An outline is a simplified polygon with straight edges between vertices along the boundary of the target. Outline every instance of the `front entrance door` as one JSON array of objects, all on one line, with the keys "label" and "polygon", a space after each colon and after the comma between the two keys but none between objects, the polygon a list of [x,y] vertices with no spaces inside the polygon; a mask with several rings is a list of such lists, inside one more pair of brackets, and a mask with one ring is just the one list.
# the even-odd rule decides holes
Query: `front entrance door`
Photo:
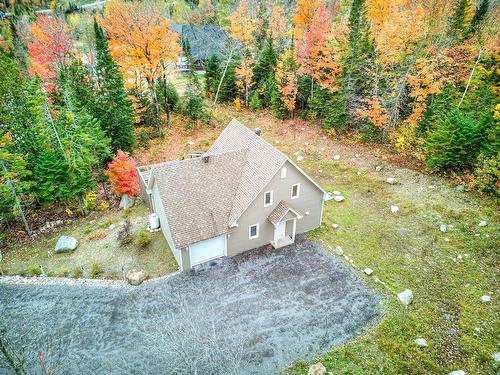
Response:
[{"label": "front entrance door", "polygon": [[278,240],[284,237],[285,237],[286,220],[278,223],[275,230],[276,230],[276,239]]}]

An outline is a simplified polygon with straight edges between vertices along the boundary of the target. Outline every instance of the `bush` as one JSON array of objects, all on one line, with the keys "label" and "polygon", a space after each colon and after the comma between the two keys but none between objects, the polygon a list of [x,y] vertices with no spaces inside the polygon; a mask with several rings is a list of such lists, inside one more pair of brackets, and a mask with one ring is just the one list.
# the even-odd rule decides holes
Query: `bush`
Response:
[{"label": "bush", "polygon": [[28,274],[34,276],[38,277],[40,276],[42,271],[41,272],[41,267],[38,265],[31,265],[28,269]]},{"label": "bush", "polygon": [[144,248],[148,246],[151,242],[150,234],[145,230],[142,230],[138,232],[137,237],[137,244],[139,247]]},{"label": "bush", "polygon": [[132,226],[130,220],[127,219],[124,223],[117,236],[118,240],[122,246],[124,246],[132,242],[133,239],[131,234]]},{"label": "bush", "polygon": [[482,156],[479,158],[480,162],[479,166],[476,168],[475,172],[477,177],[476,184],[478,190],[486,194],[491,195],[497,198],[500,198],[500,152],[495,157],[485,158]]},{"label": "bush", "polygon": [[65,268],[63,268],[59,269],[56,273],[56,276],[61,277],[68,277],[70,272],[69,273],[69,269]]},{"label": "bush", "polygon": [[89,278],[97,278],[101,275],[103,274],[103,269],[101,265],[95,262],[93,263],[92,263],[89,276],[91,277]]},{"label": "bush", "polygon": [[73,273],[73,278],[75,278],[77,279],[82,277],[83,275],[83,271],[82,267],[78,267],[78,266],[74,268]]}]

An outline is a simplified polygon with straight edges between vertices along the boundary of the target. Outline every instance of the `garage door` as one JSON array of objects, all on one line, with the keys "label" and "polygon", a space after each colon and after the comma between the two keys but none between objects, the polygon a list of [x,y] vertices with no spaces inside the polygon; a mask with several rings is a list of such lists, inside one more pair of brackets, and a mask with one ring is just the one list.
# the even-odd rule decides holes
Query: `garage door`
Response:
[{"label": "garage door", "polygon": [[193,266],[213,259],[218,258],[224,255],[225,245],[225,235],[221,235],[223,236],[219,236],[190,245],[190,256],[191,266]]}]

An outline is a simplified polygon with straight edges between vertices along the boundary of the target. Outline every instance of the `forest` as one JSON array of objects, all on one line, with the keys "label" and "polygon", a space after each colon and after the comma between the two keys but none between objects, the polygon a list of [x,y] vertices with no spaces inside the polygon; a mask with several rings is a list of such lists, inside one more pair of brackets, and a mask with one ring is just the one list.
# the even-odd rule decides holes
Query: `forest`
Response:
[{"label": "forest", "polygon": [[[496,1],[484,0],[307,0],[287,1],[179,0],[109,1],[102,7],[82,10],[77,3],[52,1],[4,0],[0,7],[0,243],[5,240],[6,228],[15,228],[20,237],[30,233],[42,211],[56,210],[65,215],[84,215],[90,210],[108,208],[111,197],[108,164],[121,149],[123,158],[157,138],[167,138],[174,121],[181,122],[187,131],[211,126],[221,104],[234,106],[234,110],[267,111],[279,119],[300,119],[325,128],[328,134],[353,141],[376,143],[420,165],[428,172],[458,177],[480,193],[500,198],[499,8]],[[190,47],[171,27],[175,24],[217,24],[229,35],[223,56],[214,55],[203,63],[193,60]],[[186,72],[179,74],[176,65],[182,55],[188,63]],[[179,77],[187,83],[181,90],[178,86]]]}]

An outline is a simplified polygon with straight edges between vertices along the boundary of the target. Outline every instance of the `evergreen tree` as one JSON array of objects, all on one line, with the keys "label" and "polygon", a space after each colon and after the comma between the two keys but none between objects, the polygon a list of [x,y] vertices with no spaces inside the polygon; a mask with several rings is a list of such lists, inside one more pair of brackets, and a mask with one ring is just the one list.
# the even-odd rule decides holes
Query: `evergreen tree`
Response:
[{"label": "evergreen tree", "polygon": [[466,24],[468,10],[470,6],[470,0],[457,0],[455,6],[453,13],[450,20],[450,31],[453,37],[457,41],[461,41],[465,36],[466,38],[466,33],[469,28]]},{"label": "evergreen tree", "polygon": [[427,132],[435,129],[438,122],[447,115],[452,108],[456,108],[458,101],[458,91],[454,85],[448,85],[437,95],[433,98],[430,104],[426,109],[418,126],[418,133],[424,137],[427,133]]},{"label": "evergreen tree", "polygon": [[471,34],[476,33],[481,23],[484,19],[485,18],[489,8],[489,0],[481,0],[479,4],[476,8],[470,27],[470,32]]},{"label": "evergreen tree", "polygon": [[261,101],[259,97],[259,93],[255,90],[252,94],[250,99],[249,106],[252,111],[258,111],[262,109],[262,105]]},{"label": "evergreen tree", "polygon": [[370,72],[375,64],[375,44],[372,36],[369,22],[366,15],[365,0],[354,0],[352,4],[349,19],[349,32],[347,55],[344,62],[345,72],[342,81],[344,85],[343,89],[346,96],[346,100],[335,100],[337,105],[346,105],[346,109],[342,108],[337,108],[337,112],[343,115],[335,117],[340,120],[344,117],[343,113],[348,112],[350,123],[360,126],[355,115],[355,109],[363,107],[366,98],[372,95],[374,86],[373,77]]},{"label": "evergreen tree", "polygon": [[347,104],[348,99],[344,88],[341,88],[338,92],[334,93],[331,98],[326,102],[326,106],[325,115],[323,123],[323,127],[327,129],[335,129],[341,132],[344,132],[348,130],[349,118],[347,110],[348,107]]},{"label": "evergreen tree", "polygon": [[192,128],[194,124],[194,121],[199,120],[206,119],[207,117],[204,100],[198,76],[196,73],[195,65],[190,52],[189,44],[187,44],[186,55],[189,64],[188,83],[183,100],[182,111],[184,115],[189,117],[191,121],[185,126],[188,128]]},{"label": "evergreen tree", "polygon": [[[239,90],[236,81],[237,81],[235,71],[238,60],[237,56],[233,61],[228,67],[225,75],[220,87],[219,95],[218,100],[220,102],[232,102],[239,94]],[[216,91],[219,83],[218,81],[215,89]]]},{"label": "evergreen tree", "polygon": [[255,88],[261,88],[264,84],[268,78],[271,73],[274,73],[276,67],[277,61],[277,55],[274,46],[272,38],[268,38],[266,43],[260,55],[258,60],[253,69],[253,74],[252,78]]},{"label": "evergreen tree", "polygon": [[163,79],[158,81],[158,85],[157,89],[159,102],[162,109],[166,114],[167,118],[167,127],[170,127],[170,117],[171,113],[177,108],[180,98],[178,93],[174,85],[169,81]]},{"label": "evergreen tree", "polygon": [[97,118],[108,136],[111,140],[111,146],[114,153],[119,149],[129,152],[133,150],[134,140],[133,114],[131,104],[127,97],[122,76],[119,72],[118,67],[112,58],[109,50],[107,38],[101,28],[94,19],[94,29],[96,45],[96,54],[97,60],[96,71],[98,86],[95,103],[92,115]]},{"label": "evergreen tree", "polygon": [[493,157],[500,153],[500,121],[494,118],[493,114],[490,112],[484,115],[481,121],[481,128],[485,135],[485,139],[484,143],[482,147],[483,155],[488,158]]},{"label": "evergreen tree", "polygon": [[211,98],[215,97],[215,94],[217,90],[221,74],[220,69],[220,61],[214,53],[209,59],[205,73],[205,90],[207,97]]},{"label": "evergreen tree", "polygon": [[436,129],[430,133],[425,143],[426,163],[427,167],[431,170],[439,170],[441,171],[459,169],[472,166],[476,163],[483,139],[481,125],[477,124],[469,117],[458,110],[454,109],[438,123]]}]

